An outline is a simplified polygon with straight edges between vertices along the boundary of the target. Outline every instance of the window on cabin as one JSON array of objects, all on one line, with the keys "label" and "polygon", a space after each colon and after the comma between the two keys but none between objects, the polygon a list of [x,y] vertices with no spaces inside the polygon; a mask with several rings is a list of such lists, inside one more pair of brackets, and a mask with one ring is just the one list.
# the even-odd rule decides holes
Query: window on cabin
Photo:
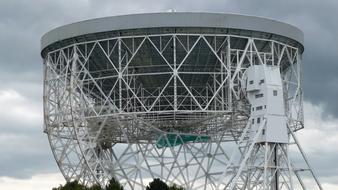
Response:
[{"label": "window on cabin", "polygon": [[256,93],[255,98],[260,98],[264,96],[263,94],[257,94]]},{"label": "window on cabin", "polygon": [[261,123],[260,122],[260,117],[258,117],[257,120],[257,124]]},{"label": "window on cabin", "polygon": [[255,82],[252,80],[248,82],[250,83],[248,84],[253,84]]},{"label": "window on cabin", "polygon": [[276,96],[277,96],[277,90],[273,90],[273,95]]},{"label": "window on cabin", "polygon": [[261,79],[259,84],[262,84],[266,81],[264,79]]},{"label": "window on cabin", "polygon": [[262,106],[258,106],[257,108],[256,106],[256,110],[262,110],[264,108]]}]

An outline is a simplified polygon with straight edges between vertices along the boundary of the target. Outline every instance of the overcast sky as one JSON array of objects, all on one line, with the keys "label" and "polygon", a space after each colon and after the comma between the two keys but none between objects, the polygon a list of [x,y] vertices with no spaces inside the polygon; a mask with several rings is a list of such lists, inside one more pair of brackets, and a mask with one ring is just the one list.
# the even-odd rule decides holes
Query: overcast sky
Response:
[{"label": "overcast sky", "polygon": [[141,0],[37,0],[0,0],[0,161],[0,189],[7,190],[31,189],[38,190],[45,190],[64,182],[51,153],[46,135],[42,133],[42,61],[39,54],[40,37],[48,31],[58,26],[86,19],[107,16],[136,13],[151,12],[161,12],[173,9],[180,11],[194,11],[236,13],[267,17],[290,23],[300,28],[305,33],[305,50],[303,58],[303,79],[305,103],[305,129],[297,134],[325,189],[330,190],[338,190],[338,55],[338,0],[286,0],[282,1],[260,0]]}]

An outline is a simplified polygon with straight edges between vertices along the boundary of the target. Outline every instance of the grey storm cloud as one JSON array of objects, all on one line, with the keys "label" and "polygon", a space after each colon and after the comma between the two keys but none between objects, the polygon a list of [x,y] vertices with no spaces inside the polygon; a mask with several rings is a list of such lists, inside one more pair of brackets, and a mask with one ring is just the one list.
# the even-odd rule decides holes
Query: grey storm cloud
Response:
[{"label": "grey storm cloud", "polygon": [[35,133],[26,133],[23,135],[17,135],[14,137],[9,139],[13,141],[5,145],[1,145],[0,155],[1,153],[0,162],[0,176],[8,176],[18,178],[29,178],[34,175],[38,173],[48,173],[56,171],[56,166],[55,161],[51,159],[53,157],[51,151],[47,151],[49,147],[47,138],[40,132],[35,131]]},{"label": "grey storm cloud", "polygon": [[[51,0],[2,0],[0,4],[0,89],[13,89],[24,95],[28,101],[41,107],[41,117],[42,115],[42,61],[40,57],[40,38],[46,32],[58,26],[82,20],[105,16],[145,12],[161,12],[173,9],[180,11],[199,11],[236,13],[267,17],[290,23],[300,28],[305,33],[305,51],[303,57],[303,81],[306,100],[312,103],[325,105],[325,113],[338,118],[338,42],[338,24],[336,20],[338,9],[338,1],[332,0],[319,1],[315,0],[287,0],[283,1],[255,0],[245,1],[231,0],[214,0],[210,1],[200,0],[160,0],[146,0],[142,1],[124,0],[113,1],[109,0],[80,0],[76,1],[62,0],[55,1]],[[6,145],[0,144],[0,176],[25,177],[44,172],[57,171],[56,165],[48,147],[47,138],[42,132],[42,122],[32,122],[33,127],[24,128],[18,118],[1,118],[0,134],[13,134],[17,142]],[[324,170],[320,174],[326,177],[334,174],[338,169],[325,168],[319,155],[313,155],[316,169],[323,166]],[[334,164],[338,156],[333,154],[327,161]]]},{"label": "grey storm cloud", "polygon": [[[49,30],[58,26],[77,21],[98,17],[132,13],[147,12],[156,12],[165,11],[173,8],[179,11],[196,11],[227,12],[260,16],[267,17],[287,22],[295,25],[301,29],[305,35],[305,50],[303,60],[304,64],[303,66],[305,99],[315,103],[326,104],[328,112],[338,117],[338,103],[335,101],[338,96],[338,84],[334,81],[338,81],[338,42],[338,24],[335,20],[336,13],[338,9],[338,2],[333,0],[323,1],[311,1],[303,0],[293,1],[289,0],[285,1],[262,1],[258,0],[248,1],[232,1],[216,0],[207,2],[203,0],[187,1],[172,0],[159,2],[154,0],[136,1],[127,0],[123,1],[114,1],[104,0],[98,1],[82,0],[69,2],[65,0],[57,1],[37,0],[33,1],[21,0],[16,1],[1,1],[0,24],[0,44],[7,44],[1,48],[0,56],[0,60],[2,67],[1,73],[5,72],[34,73],[35,78],[29,78],[29,80],[35,79],[41,79],[42,67],[41,60],[39,56],[40,44],[40,37]],[[18,80],[25,77],[17,76]]]}]

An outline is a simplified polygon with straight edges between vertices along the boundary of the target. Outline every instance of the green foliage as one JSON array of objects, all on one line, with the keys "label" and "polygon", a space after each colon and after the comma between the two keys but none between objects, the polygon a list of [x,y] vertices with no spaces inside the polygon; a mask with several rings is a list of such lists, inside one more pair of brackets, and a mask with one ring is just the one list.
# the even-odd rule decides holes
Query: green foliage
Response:
[{"label": "green foliage", "polygon": [[90,187],[86,189],[88,190],[102,190],[101,186],[97,184],[96,184]]},{"label": "green foliage", "polygon": [[169,188],[167,184],[162,181],[158,178],[156,178],[151,182],[150,182],[146,189],[147,190],[169,190]]},{"label": "green foliage", "polygon": [[[78,183],[78,181],[74,181],[72,182],[67,182],[64,186],[60,185],[61,186],[51,189],[54,190],[104,190],[100,187],[101,186],[96,184],[90,187],[87,187],[83,185]],[[158,178],[157,178],[150,182],[146,189],[147,190],[184,190],[184,188],[174,184],[169,187],[168,186],[168,185]],[[123,190],[123,187],[116,179],[112,178],[108,183],[105,190]]]},{"label": "green foliage", "polygon": [[[100,187],[101,186],[96,184],[90,187],[87,187],[83,185],[78,183],[78,181],[75,181],[71,182],[67,182],[64,186],[62,185],[58,186],[60,187],[52,188],[52,190],[104,190]],[[150,182],[148,186],[147,185],[146,190],[184,190],[184,188],[174,184],[169,187],[168,186],[167,184],[158,178],[156,178],[151,182]],[[122,185],[116,179],[112,178],[108,183],[105,190],[122,190],[124,189]]]},{"label": "green foliage", "polygon": [[184,188],[175,184],[174,184],[170,186],[169,189],[170,190],[186,190]]},{"label": "green foliage", "polygon": [[83,185],[79,184],[78,181],[74,180],[76,181],[71,182],[67,182],[64,186],[60,185],[58,188],[54,188],[51,190],[87,190],[87,188]]},{"label": "green foliage", "polygon": [[109,182],[106,187],[106,190],[123,190],[123,186],[114,178],[112,178]]},{"label": "green foliage", "polygon": [[102,188],[98,185],[96,184],[90,187],[89,188],[83,185],[78,183],[78,181],[74,181],[72,182],[67,182],[64,186],[60,185],[60,186],[56,188],[52,188],[52,190],[102,190]]}]

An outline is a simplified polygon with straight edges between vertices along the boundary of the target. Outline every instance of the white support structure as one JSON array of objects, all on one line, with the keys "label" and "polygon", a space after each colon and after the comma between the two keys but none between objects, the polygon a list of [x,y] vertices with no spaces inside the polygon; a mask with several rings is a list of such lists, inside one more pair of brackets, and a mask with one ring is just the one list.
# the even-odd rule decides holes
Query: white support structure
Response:
[{"label": "white support structure", "polygon": [[262,132],[261,136],[257,142],[282,143],[288,143],[288,132],[286,123],[287,121],[285,113],[284,105],[283,92],[283,86],[279,67],[275,66],[259,65],[254,65],[249,67],[246,71],[246,89],[248,100],[251,105],[251,115],[253,130],[260,125],[261,120],[266,119],[267,123]]},{"label": "white support structure", "polygon": [[[276,66],[261,64],[263,65],[253,65],[247,68],[242,81],[242,86],[251,105],[251,112],[247,127],[241,138],[239,142],[239,149],[242,149],[240,158],[237,165],[232,158],[219,180],[218,189],[227,189],[231,190],[238,189],[291,190],[295,190],[293,178],[297,178],[301,189],[307,189],[299,176],[298,171],[293,167],[288,148],[291,139],[293,139],[305,163],[307,168],[301,170],[309,170],[311,176],[315,180],[316,188],[321,190],[322,188],[318,180],[310,166],[305,155],[300,146],[292,130],[288,127],[286,113],[284,109],[283,86],[280,73],[280,68]],[[233,167],[231,173],[228,167]]]},{"label": "white support structure", "polygon": [[[168,183],[175,183],[189,190],[245,190],[271,190],[322,189],[295,137],[295,132],[303,128],[303,118],[301,72],[301,59],[302,47],[294,41],[279,36],[275,38],[262,35],[253,35],[252,31],[244,30],[248,35],[212,28],[163,28],[125,30],[102,33],[59,42],[55,45],[48,46],[43,52],[44,66],[44,107],[45,129],[56,161],[62,173],[67,181],[77,180],[88,185],[98,183],[103,186],[113,177],[120,181],[128,189],[144,189],[153,178],[160,178]],[[292,151],[297,150],[305,165],[299,165],[292,156],[297,154],[288,149],[293,144],[297,145]],[[302,174],[308,174],[306,180],[314,180],[316,186],[307,187]]]}]

